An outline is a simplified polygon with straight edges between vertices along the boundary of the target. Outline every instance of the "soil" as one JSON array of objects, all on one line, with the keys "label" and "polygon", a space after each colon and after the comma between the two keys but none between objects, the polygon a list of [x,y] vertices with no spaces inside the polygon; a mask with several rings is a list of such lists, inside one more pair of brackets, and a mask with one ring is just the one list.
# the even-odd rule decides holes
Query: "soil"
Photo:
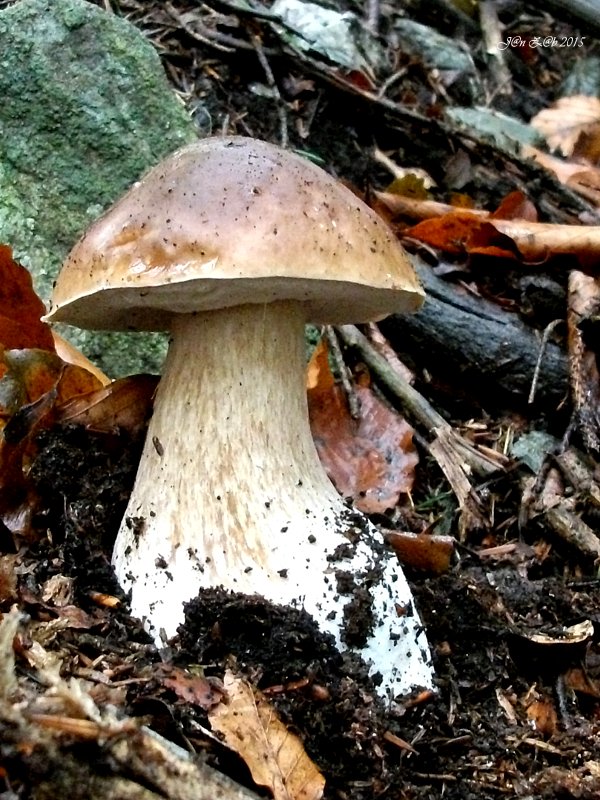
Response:
[{"label": "soil", "polygon": [[[394,711],[381,706],[362,665],[344,659],[304,612],[274,607],[260,599],[209,591],[192,601],[179,637],[157,650],[133,617],[109,567],[111,550],[135,475],[143,434],[96,433],[77,427],[55,425],[37,437],[29,477],[36,507],[29,539],[16,541],[7,528],[0,530],[0,609],[4,614],[15,604],[36,624],[49,627],[44,649],[61,657],[63,676],[85,677],[97,703],[107,702],[190,751],[202,753],[210,764],[258,793],[245,764],[223,745],[205,737],[208,709],[193,699],[186,702],[165,678],[170,670],[198,668],[218,688],[227,668],[242,673],[265,694],[326,778],[326,800],[483,800],[499,798],[600,798],[600,585],[594,560],[556,538],[541,521],[519,526],[522,474],[514,468],[484,488],[495,501],[494,526],[457,542],[453,565],[440,575],[406,569],[433,652],[436,690],[407,698]],[[390,96],[402,106],[394,109],[340,85],[277,48],[258,20],[234,16],[218,30],[247,41],[246,33],[259,30],[279,92],[286,102],[289,145],[318,155],[329,170],[362,191],[387,185],[390,175],[368,155],[374,145],[393,151],[396,162],[422,166],[449,193],[448,159],[460,148],[472,161],[469,195],[481,207],[493,208],[508,192],[525,186],[549,221],[573,220],[582,210],[582,202],[532,165],[437,125],[440,97],[424,67],[410,60],[399,65],[407,77]],[[117,0],[98,4],[128,15],[157,45],[174,86],[182,93],[203,133],[226,130],[278,142],[281,134],[280,100],[255,89],[268,83],[255,47],[229,47],[184,23],[199,5],[181,0],[171,4]],[[99,743],[63,735],[54,753],[19,738],[15,722],[0,714],[0,784],[5,798],[53,797],[52,776],[59,758],[88,776],[118,772]],[[518,117],[547,106],[577,60],[576,51],[538,50],[533,71],[516,51],[508,53],[515,89],[512,96],[501,96],[496,107]],[[423,452],[414,497],[382,521],[386,527],[421,529],[433,522],[459,537],[456,505],[436,465]],[[454,424],[462,426],[475,406],[489,430],[511,418],[522,428],[536,423],[478,393],[477,387],[434,384],[429,397]],[[407,2],[403,14],[442,31],[451,29],[482,59],[480,33],[448,4]],[[523,34],[580,35],[577,27],[518,1],[499,4],[504,23]],[[508,268],[500,275],[479,276],[490,296],[498,293],[500,284],[511,302],[516,299],[514,273]],[[17,675],[33,683],[29,641],[20,640],[15,650]],[[381,38],[391,37],[396,10],[384,2],[380,4]],[[448,103],[466,102],[467,88],[459,82],[446,88]],[[428,109],[430,124],[401,110]],[[227,4],[211,3],[215,15],[232,13]],[[334,4],[364,14],[362,2]],[[100,678],[93,666],[101,660],[108,678]],[[588,522],[595,527],[596,512],[588,510]],[[57,581],[67,598],[57,598]],[[121,601],[107,606],[107,595]]]},{"label": "soil", "polygon": [[[598,701],[594,679],[600,659],[596,642],[600,585],[589,569],[587,578],[564,551],[543,562],[535,555],[536,536],[523,538],[516,554],[485,560],[466,547],[451,571],[439,576],[409,575],[434,654],[436,693],[409,698],[393,712],[381,706],[362,666],[343,658],[303,611],[274,607],[260,599],[207,590],[189,604],[180,637],[159,652],[136,621],[127,614],[126,603],[110,611],[98,606],[97,592],[123,598],[109,566],[111,547],[134,477],[141,441],[123,435],[94,434],[77,427],[54,428],[39,437],[39,452],[30,471],[41,500],[37,521],[47,535],[19,549],[20,574],[3,606],[16,602],[34,620],[44,623],[63,618],[66,612],[56,599],[42,600],[47,583],[58,575],[73,581],[69,608],[83,614],[56,631],[46,647],[69,657],[71,665],[109,659],[114,673],[128,678],[128,690],[120,699],[122,712],[145,721],[176,744],[197,740],[198,726],[207,726],[206,711],[195,702],[186,703],[162,682],[160,669],[204,664],[204,674],[218,682],[232,665],[265,693],[287,726],[302,737],[306,750],[328,781],[324,798],[393,798],[598,797],[598,783],[589,764],[598,760]],[[52,768],[33,753],[28,755],[3,747],[3,766],[23,797],[35,796],[31,786]],[[209,762],[244,784],[252,785],[244,764],[223,749],[205,744]],[[590,619],[595,631],[583,640],[565,641],[565,627]],[[63,744],[64,749],[87,764],[92,750]],[[564,679],[585,667],[586,678],[575,691]],[[545,703],[550,719],[537,730]],[[550,637],[545,643],[532,638],[541,631]]]}]

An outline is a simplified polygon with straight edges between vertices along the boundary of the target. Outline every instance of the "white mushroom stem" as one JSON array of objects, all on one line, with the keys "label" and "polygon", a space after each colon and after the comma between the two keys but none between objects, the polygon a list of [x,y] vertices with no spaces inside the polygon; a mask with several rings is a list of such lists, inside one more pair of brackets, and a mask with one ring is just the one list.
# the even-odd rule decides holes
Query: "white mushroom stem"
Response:
[{"label": "white mushroom stem", "polygon": [[320,629],[333,634],[340,649],[347,649],[352,603],[360,604],[352,588],[363,588],[362,604],[371,597],[372,628],[363,640],[350,638],[350,647],[371,663],[371,672],[383,674],[382,692],[387,698],[431,683],[427,646],[409,589],[395,556],[388,552],[375,528],[346,507],[320,465],[308,423],[305,383],[304,312],[300,302],[277,302],[176,317],[172,329],[172,339],[134,488],[115,546],[113,562],[121,584],[132,592],[132,609],[158,641],[161,628],[171,637],[183,619],[182,603],[196,596],[199,589],[220,587],[245,594],[259,594],[274,603],[305,608],[315,619]]}]

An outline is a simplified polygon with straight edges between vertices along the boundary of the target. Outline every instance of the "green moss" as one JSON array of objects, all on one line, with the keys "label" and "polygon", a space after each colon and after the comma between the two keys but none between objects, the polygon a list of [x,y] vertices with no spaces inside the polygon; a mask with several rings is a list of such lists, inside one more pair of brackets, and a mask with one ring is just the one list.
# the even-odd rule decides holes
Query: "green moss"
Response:
[{"label": "green moss", "polygon": [[[0,241],[12,246],[16,257],[31,269],[37,293],[46,301],[50,294],[53,280],[68,251],[93,219],[124,192],[139,176],[168,153],[198,137],[182,104],[171,90],[156,52],[139,31],[126,21],[82,0],[24,0],[0,13],[0,177]],[[162,343],[156,351],[156,337],[139,337],[133,346],[131,337],[86,334],[71,336],[112,375],[159,367],[164,350]]]}]

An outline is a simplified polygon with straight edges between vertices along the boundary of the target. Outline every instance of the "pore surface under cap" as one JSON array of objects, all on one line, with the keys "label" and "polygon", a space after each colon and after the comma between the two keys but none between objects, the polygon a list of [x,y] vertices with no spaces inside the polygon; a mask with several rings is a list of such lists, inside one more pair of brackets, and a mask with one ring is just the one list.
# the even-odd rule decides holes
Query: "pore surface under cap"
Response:
[{"label": "pore surface under cap", "polygon": [[348,189],[308,160],[262,141],[241,137],[211,137],[183,148],[151,170],[90,228],[70,253],[57,280],[48,320],[65,322],[91,329],[154,330],[167,329],[173,314],[290,299],[303,302],[309,321],[337,323],[375,320],[395,312],[414,311],[422,302],[423,293],[406,255],[385,223]]}]

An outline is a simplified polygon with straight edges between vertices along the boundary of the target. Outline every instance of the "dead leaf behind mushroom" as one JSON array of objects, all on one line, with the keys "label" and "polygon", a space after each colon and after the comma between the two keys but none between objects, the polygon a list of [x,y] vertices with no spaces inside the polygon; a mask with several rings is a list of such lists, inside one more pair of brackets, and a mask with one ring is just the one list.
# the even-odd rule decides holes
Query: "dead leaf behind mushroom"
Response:
[{"label": "dead leaf behind mushroom", "polygon": [[398,413],[393,411],[379,399],[368,385],[358,385],[354,387],[360,406],[360,416],[358,421],[351,416],[343,389],[335,382],[328,363],[326,343],[324,339],[315,350],[308,369],[308,400],[311,429],[320,458],[330,478],[342,496],[351,498],[355,507],[368,514],[383,513],[397,504],[401,494],[409,492],[412,488],[418,456],[412,440],[413,429]]}]

